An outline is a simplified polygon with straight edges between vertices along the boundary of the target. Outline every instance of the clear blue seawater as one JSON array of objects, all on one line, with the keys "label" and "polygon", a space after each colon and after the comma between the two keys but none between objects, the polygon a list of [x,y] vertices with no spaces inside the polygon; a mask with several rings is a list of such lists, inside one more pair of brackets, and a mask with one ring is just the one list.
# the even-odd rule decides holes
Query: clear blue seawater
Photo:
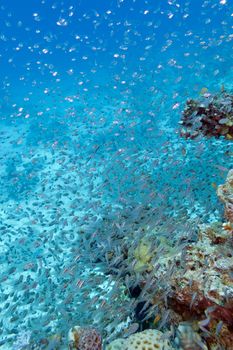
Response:
[{"label": "clear blue seawater", "polygon": [[133,319],[134,308],[123,292],[124,285],[121,275],[116,272],[110,274],[107,252],[121,255],[127,236],[138,241],[142,227],[159,227],[158,238],[163,238],[175,243],[182,236],[195,237],[197,224],[222,219],[222,206],[216,197],[216,186],[224,182],[227,172],[232,166],[232,141],[211,139],[185,140],[179,136],[179,122],[187,99],[200,97],[201,89],[206,88],[211,93],[217,93],[223,88],[232,91],[233,69],[233,5],[231,0],[67,0],[62,1],[40,0],[1,0],[0,7],[0,229],[0,349],[48,349],[56,334],[61,337],[57,345],[50,348],[67,349],[67,335],[70,328],[76,325],[97,327],[105,338],[116,338],[114,331],[120,324]]}]

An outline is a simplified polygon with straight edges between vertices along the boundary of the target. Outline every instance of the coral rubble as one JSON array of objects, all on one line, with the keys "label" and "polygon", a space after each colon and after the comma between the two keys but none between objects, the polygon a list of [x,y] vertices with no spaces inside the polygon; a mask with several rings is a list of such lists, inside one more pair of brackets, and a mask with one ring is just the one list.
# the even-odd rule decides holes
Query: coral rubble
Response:
[{"label": "coral rubble", "polygon": [[213,95],[205,92],[199,100],[195,100],[191,99],[186,102],[186,106],[184,110],[182,119],[180,123],[182,126],[181,135],[186,138],[195,138],[200,135],[209,136],[213,136],[218,138],[222,136],[227,139],[233,139],[233,95],[222,91],[221,93]]}]

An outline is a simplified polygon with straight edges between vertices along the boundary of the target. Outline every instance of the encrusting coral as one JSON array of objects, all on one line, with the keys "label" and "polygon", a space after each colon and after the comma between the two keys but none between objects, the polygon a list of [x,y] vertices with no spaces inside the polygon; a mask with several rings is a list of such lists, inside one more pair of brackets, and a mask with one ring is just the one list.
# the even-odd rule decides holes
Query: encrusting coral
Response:
[{"label": "encrusting coral", "polygon": [[166,350],[173,350],[172,346],[166,338],[166,335],[158,330],[149,329],[142,332],[139,332],[132,335],[126,339],[122,339],[116,340],[111,343],[107,345],[106,350],[157,350],[161,349]]}]

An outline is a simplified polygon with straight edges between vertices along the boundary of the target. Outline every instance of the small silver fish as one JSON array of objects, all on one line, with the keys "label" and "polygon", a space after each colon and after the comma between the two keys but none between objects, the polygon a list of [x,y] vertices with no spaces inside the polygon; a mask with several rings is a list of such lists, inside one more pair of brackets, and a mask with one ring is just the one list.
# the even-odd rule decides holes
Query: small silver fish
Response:
[{"label": "small silver fish", "polygon": [[215,331],[216,336],[219,336],[221,332],[223,325],[224,324],[223,321],[219,321],[216,327],[216,333]]},{"label": "small silver fish", "polygon": [[132,323],[124,332],[124,337],[126,337],[126,338],[135,333],[136,333],[139,328],[139,324],[137,323]]},{"label": "small silver fish", "polygon": [[181,323],[180,323],[177,329],[177,335],[175,339],[176,344],[181,348],[184,350],[207,350],[207,347],[202,340],[202,339],[198,333],[194,331],[194,330],[191,323],[187,322],[183,322]]}]

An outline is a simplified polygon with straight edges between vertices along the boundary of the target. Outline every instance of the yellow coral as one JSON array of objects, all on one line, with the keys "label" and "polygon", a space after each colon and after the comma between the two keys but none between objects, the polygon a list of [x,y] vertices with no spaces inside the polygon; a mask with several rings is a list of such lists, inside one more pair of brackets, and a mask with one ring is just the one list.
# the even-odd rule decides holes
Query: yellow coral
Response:
[{"label": "yellow coral", "polygon": [[142,262],[146,263],[150,261],[152,257],[151,254],[151,246],[150,242],[143,240],[139,244],[135,250],[134,255],[136,259]]},{"label": "yellow coral", "polygon": [[144,239],[145,240],[141,240],[134,252],[134,256],[136,260],[136,265],[135,263],[134,268],[135,272],[139,272],[145,269],[147,269],[147,270],[152,268],[150,262],[153,256],[152,245],[148,240]]}]

